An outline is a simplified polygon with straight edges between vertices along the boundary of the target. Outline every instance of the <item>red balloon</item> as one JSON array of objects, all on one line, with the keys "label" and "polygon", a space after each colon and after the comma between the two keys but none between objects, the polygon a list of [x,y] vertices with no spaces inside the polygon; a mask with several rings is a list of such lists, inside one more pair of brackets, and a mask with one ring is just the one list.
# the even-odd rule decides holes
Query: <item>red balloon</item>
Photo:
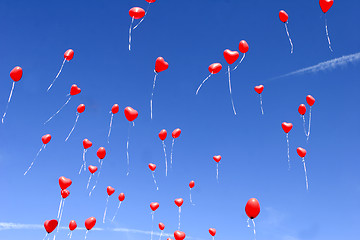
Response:
[{"label": "red balloon", "polygon": [[306,156],[307,152],[306,150],[300,147],[298,147],[297,150],[298,155],[302,158],[304,158]]},{"label": "red balloon", "polygon": [[95,217],[91,217],[87,219],[86,218],[85,225],[86,229],[89,230],[90,230],[95,226],[96,222],[96,218]]},{"label": "red balloon", "polygon": [[221,71],[222,67],[223,66],[219,63],[215,63],[211,64],[208,68],[209,72],[212,74],[216,74]]},{"label": "red balloon", "polygon": [[70,95],[73,96],[78,94],[81,93],[81,89],[75,84],[74,83],[71,87],[70,91]]},{"label": "red balloon", "polygon": [[195,182],[193,181],[192,180],[189,184],[189,187],[192,188],[195,186]]},{"label": "red balloon", "polygon": [[159,203],[155,202],[152,202],[150,205],[150,207],[152,211],[156,211],[159,207]]},{"label": "red balloon", "polygon": [[225,59],[227,62],[227,63],[231,65],[232,64],[239,58],[239,52],[235,51],[232,51],[228,49],[226,49],[223,54]]},{"label": "red balloon", "polygon": [[260,86],[255,86],[255,88],[254,88],[257,93],[260,94],[263,92],[264,88],[264,86],[262,85],[258,85]]},{"label": "red balloon", "polygon": [[118,197],[119,201],[121,202],[125,200],[125,194],[124,193],[120,193]]},{"label": "red balloon", "polygon": [[239,46],[239,50],[241,53],[245,53],[248,52],[249,48],[249,47],[248,43],[244,40],[242,40],[241,42],[240,40]]},{"label": "red balloon", "polygon": [[172,137],[174,138],[178,138],[179,137],[181,133],[181,129],[178,128],[176,129],[172,132]]},{"label": "red balloon", "polygon": [[68,49],[64,54],[64,58],[68,61],[72,60],[72,59],[74,56],[74,51],[72,49]]},{"label": "red balloon", "polygon": [[42,140],[43,144],[46,144],[50,142],[51,138],[52,138],[50,134],[45,134],[47,135],[42,136]]},{"label": "red balloon", "polygon": [[70,191],[66,189],[62,190],[61,191],[61,195],[63,199],[65,199],[70,195]]},{"label": "red balloon", "polygon": [[253,219],[257,217],[260,212],[260,205],[257,199],[255,198],[251,198],[247,203],[245,209],[245,211],[247,215],[250,219]]},{"label": "red balloon", "polygon": [[175,231],[174,234],[175,240],[181,240],[185,239],[186,236],[184,232],[179,231]]},{"label": "red balloon", "polygon": [[165,58],[159,57],[156,59],[155,66],[155,70],[158,74],[159,73],[168,69],[169,64],[163,59]]},{"label": "red balloon", "polygon": [[115,189],[110,186],[107,187],[107,192],[108,196],[111,196],[115,191]]},{"label": "red balloon", "polygon": [[209,232],[211,236],[215,236],[216,234],[216,229],[215,228],[211,228],[210,227]]},{"label": "red balloon", "polygon": [[86,139],[83,140],[83,145],[84,149],[87,149],[91,147],[92,146],[92,142],[90,140]]},{"label": "red balloon", "polygon": [[177,206],[180,207],[181,207],[183,203],[183,199],[181,198],[177,198],[179,199],[175,199],[175,201],[174,201]]},{"label": "red balloon", "polygon": [[126,107],[124,111],[125,115],[125,117],[126,117],[129,122],[130,120],[130,122],[135,120],[138,116],[138,112],[132,108],[130,107]]},{"label": "red balloon", "polygon": [[84,104],[80,104],[77,108],[77,112],[79,113],[83,113],[85,110],[85,105]]},{"label": "red balloon", "polygon": [[217,161],[215,162],[219,163],[222,157],[220,156],[222,155],[218,155],[213,157],[214,161]]},{"label": "red balloon", "polygon": [[155,171],[156,167],[156,165],[151,163],[148,165],[148,166],[151,171]]},{"label": "red balloon", "polygon": [[23,72],[22,68],[18,66],[16,66],[16,67],[12,69],[10,73],[10,77],[11,77],[13,81],[17,82],[18,81],[22,78]]},{"label": "red balloon", "polygon": [[160,222],[159,224],[159,228],[162,232],[165,228],[165,225],[164,224]]},{"label": "red balloon", "polygon": [[306,98],[307,103],[311,106],[313,106],[315,102],[315,98],[310,95],[309,94]]},{"label": "red balloon", "polygon": [[58,221],[54,219],[52,220],[46,220],[44,223],[44,227],[48,234],[49,234],[55,230],[58,224]]},{"label": "red balloon", "polygon": [[282,22],[286,23],[288,20],[288,14],[283,10],[282,9],[279,13],[279,17]]},{"label": "red balloon", "polygon": [[74,231],[77,227],[77,224],[75,220],[71,220],[69,224],[69,227],[70,231]]},{"label": "red balloon", "polygon": [[129,14],[132,18],[136,19],[140,19],[144,17],[145,15],[145,10],[139,7],[134,7],[129,10]]},{"label": "red balloon", "polygon": [[173,240],[171,238],[167,238],[167,240]]},{"label": "red balloon", "polygon": [[291,123],[283,122],[282,125],[282,127],[285,133],[289,133],[293,127],[293,124]]},{"label": "red balloon", "polygon": [[298,109],[298,111],[301,115],[305,115],[306,111],[306,106],[303,104],[301,104]]},{"label": "red balloon", "polygon": [[164,129],[160,131],[158,135],[159,135],[159,138],[163,141],[166,139],[167,135],[167,131]]},{"label": "red balloon", "polygon": [[104,147],[100,147],[97,152],[97,155],[99,159],[104,159],[106,155],[106,151]]},{"label": "red balloon", "polygon": [[91,174],[94,174],[98,169],[98,167],[90,165],[88,168]]},{"label": "red balloon", "polygon": [[114,115],[115,114],[119,112],[119,105],[118,104],[114,104],[111,109],[111,111]]},{"label": "red balloon", "polygon": [[153,3],[157,0],[145,0],[149,3]]},{"label": "red balloon", "polygon": [[321,8],[324,13],[325,13],[331,8],[333,4],[333,0],[320,0],[319,3]]},{"label": "red balloon", "polygon": [[72,180],[62,176],[62,177],[59,178],[59,183],[60,187],[62,190],[66,189],[71,186],[72,182]]}]

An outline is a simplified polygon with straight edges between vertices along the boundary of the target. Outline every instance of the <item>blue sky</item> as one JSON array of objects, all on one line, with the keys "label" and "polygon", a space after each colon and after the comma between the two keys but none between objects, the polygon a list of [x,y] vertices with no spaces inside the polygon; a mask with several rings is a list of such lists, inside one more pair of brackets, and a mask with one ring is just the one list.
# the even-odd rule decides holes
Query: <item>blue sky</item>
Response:
[{"label": "blue sky", "polygon": [[[155,223],[162,222],[166,225],[165,232],[174,233],[178,223],[178,209],[172,200],[180,197],[184,198],[181,228],[187,235],[200,239],[212,239],[207,230],[211,227],[217,228],[217,239],[254,239],[252,230],[247,228],[244,206],[249,198],[255,197],[260,201],[261,212],[257,220],[257,239],[278,240],[342,239],[358,237],[360,188],[358,152],[360,131],[358,123],[360,116],[358,109],[359,62],[316,73],[296,75],[270,81],[271,78],[342,56],[360,52],[360,42],[358,10],[360,4],[355,1],[336,1],[327,15],[330,35],[334,52],[329,52],[324,27],[324,16],[317,2],[270,1],[204,0],[179,2],[158,0],[152,6],[144,22],[133,33],[132,51],[128,52],[129,9],[134,6],[147,7],[147,2],[143,0],[111,1],[35,1],[3,0],[0,4],[1,53],[0,62],[0,109],[4,109],[11,87],[10,70],[19,64],[24,70],[23,79],[17,83],[4,126],[0,126],[0,158],[2,190],[0,201],[0,223],[8,223],[42,225],[45,220],[56,218],[60,199],[59,176],[65,176],[73,180],[63,214],[62,227],[74,218],[82,228],[86,218],[93,216],[98,219],[97,227],[106,230],[89,232],[88,239],[137,239],[151,236],[130,232],[110,231],[117,228],[151,231],[150,202],[156,201],[161,204],[155,215]],[[208,74],[208,66],[215,61],[227,66],[222,54],[225,49],[238,50],[238,42],[243,39],[248,42],[250,49],[243,63],[232,75],[233,96],[238,115],[233,114],[224,70],[210,79],[195,97],[196,88]],[[89,138],[94,144],[87,154],[89,164],[97,165],[96,150],[103,145],[107,151],[98,185],[90,199],[86,190],[88,173],[78,176],[78,170],[82,162],[83,138]],[[163,127],[169,132],[180,127],[183,132],[175,144],[173,167],[166,178],[162,146],[157,134]],[[316,98],[310,139],[307,144],[297,109],[309,93]],[[139,116],[131,130],[130,152],[131,174],[126,177],[126,144],[128,124],[122,112],[127,105],[139,110]],[[36,227],[18,230],[5,230],[1,227],[0,239],[12,240],[26,238],[30,240],[41,239],[46,231]],[[108,213],[110,218],[118,205],[117,194],[124,192],[126,197],[115,222],[101,223],[106,200],[106,188],[110,184],[117,192],[110,199]],[[150,120],[150,99],[155,58],[163,56],[170,65],[168,70],[159,74],[154,97],[154,119]],[[70,86],[75,83],[82,89],[82,93],[74,97],[58,116],[44,126],[44,122],[66,101]],[[60,77],[49,93],[45,92],[63,62],[63,53],[70,48],[75,50],[74,60],[66,64]],[[41,135],[52,133],[53,139],[39,157],[30,173],[25,178],[23,174],[42,145]],[[288,171],[285,135],[281,128],[282,121],[292,122],[294,127],[290,134],[291,171]],[[294,45],[294,54],[290,55],[290,48],[283,24],[277,16],[282,8],[289,14],[289,29]],[[309,181],[309,192],[305,188],[304,176],[301,160],[295,152],[298,145],[309,151],[306,157]],[[82,102],[87,106],[68,142],[64,141],[73,124],[77,106]],[[110,144],[107,143],[109,112],[114,103],[119,104],[121,110],[114,118]],[[263,99],[265,115],[261,115],[258,96],[253,87],[264,83]],[[160,190],[156,191],[147,164],[151,162],[157,164],[156,176]],[[219,185],[216,181],[216,165],[211,156],[222,154]],[[188,183],[194,179],[196,183],[193,193],[194,206],[190,205]],[[81,240],[86,232],[79,230],[74,232],[73,238]],[[57,239],[66,239],[67,230],[60,230]],[[171,137],[165,141],[170,154]]]}]

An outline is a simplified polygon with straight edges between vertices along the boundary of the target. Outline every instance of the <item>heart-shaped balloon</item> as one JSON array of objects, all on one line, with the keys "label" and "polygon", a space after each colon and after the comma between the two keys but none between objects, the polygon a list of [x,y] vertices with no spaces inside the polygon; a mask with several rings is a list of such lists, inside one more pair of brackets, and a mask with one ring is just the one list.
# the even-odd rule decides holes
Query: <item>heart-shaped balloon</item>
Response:
[{"label": "heart-shaped balloon", "polygon": [[176,129],[172,132],[172,137],[174,138],[178,138],[179,137],[181,133],[181,129],[178,128]]},{"label": "heart-shaped balloon", "polygon": [[138,112],[132,108],[130,107],[126,107],[124,111],[126,119],[131,122],[135,120],[138,116]]},{"label": "heart-shaped balloon", "polygon": [[159,203],[155,202],[152,202],[150,205],[150,207],[152,211],[156,211],[159,207]]},{"label": "heart-shaped balloon", "polygon": [[55,230],[58,224],[58,221],[54,219],[52,220],[46,220],[44,223],[44,227],[47,233],[49,234]]},{"label": "heart-shaped balloon", "polygon": [[240,40],[239,47],[239,51],[242,53],[247,53],[249,49],[249,47],[248,43],[244,40],[242,40],[241,42]]},{"label": "heart-shaped balloon", "polygon": [[163,141],[166,139],[167,135],[167,131],[164,129],[160,131],[159,134],[159,138]]},{"label": "heart-shaped balloon", "polygon": [[306,150],[300,147],[298,147],[297,150],[298,155],[302,158],[304,158],[306,156],[307,152]]},{"label": "heart-shaped balloon", "polygon": [[221,71],[222,67],[223,66],[219,63],[215,63],[211,64],[208,68],[209,72],[212,74],[216,74]]},{"label": "heart-shaped balloon", "polygon": [[175,201],[174,201],[177,206],[180,207],[181,207],[183,203],[183,199],[181,198],[177,198],[179,199],[175,199]]},{"label": "heart-shaped balloon", "polygon": [[298,109],[298,111],[301,115],[305,115],[306,111],[306,106],[303,104],[301,104]]},{"label": "heart-shaped balloon", "polygon": [[293,127],[293,124],[291,123],[283,122],[282,125],[282,127],[285,133],[289,133]]},{"label": "heart-shaped balloon", "polygon": [[160,222],[159,224],[159,228],[162,232],[165,228],[165,225],[164,224]]},{"label": "heart-shaped balloon", "polygon": [[74,56],[74,51],[72,49],[68,49],[64,54],[64,58],[68,61],[72,60]]},{"label": "heart-shaped balloon", "polygon": [[111,196],[115,191],[115,189],[113,187],[109,186],[107,188],[107,192],[108,196]]},{"label": "heart-shaped balloon", "polygon": [[159,73],[168,69],[169,64],[163,59],[165,58],[159,57],[156,59],[155,66],[155,70],[158,74]]},{"label": "heart-shaped balloon", "polygon": [[23,72],[22,68],[18,66],[16,66],[16,67],[12,69],[10,73],[10,77],[11,77],[13,81],[17,82],[18,81],[22,78]]},{"label": "heart-shaped balloon", "polygon": [[136,19],[140,19],[144,17],[145,15],[145,10],[139,7],[134,7],[129,10],[129,14],[132,18]]},{"label": "heart-shaped balloon", "polygon": [[65,199],[70,195],[70,191],[66,189],[62,190],[61,191],[61,195],[63,199]]},{"label": "heart-shaped balloon", "polygon": [[90,230],[95,226],[96,222],[96,218],[95,217],[91,217],[87,219],[86,218],[85,225],[86,229],[89,230]]},{"label": "heart-shaped balloon", "polygon": [[90,140],[86,139],[83,140],[83,145],[84,149],[88,149],[88,148],[92,147],[92,142]]},{"label": "heart-shaped balloon", "polygon": [[98,167],[90,165],[88,168],[90,173],[93,174],[98,170]]},{"label": "heart-shaped balloon", "polygon": [[282,22],[286,23],[288,20],[288,14],[283,10],[282,9],[279,13],[279,17]]},{"label": "heart-shaped balloon", "polygon": [[111,109],[112,114],[115,114],[119,112],[119,105],[118,104],[114,104]]},{"label": "heart-shaped balloon", "polygon": [[106,155],[106,151],[104,147],[100,147],[97,152],[97,157],[100,159],[104,159]]},{"label": "heart-shaped balloon", "polygon": [[45,134],[47,135],[42,136],[42,140],[43,144],[46,144],[50,142],[51,138],[52,138],[50,134]]},{"label": "heart-shaped balloon", "polygon": [[118,197],[119,201],[121,202],[125,200],[125,194],[124,193],[120,193]]},{"label": "heart-shaped balloon", "polygon": [[70,231],[74,231],[77,227],[77,224],[75,220],[71,220],[69,224],[69,227]]},{"label": "heart-shaped balloon", "polygon": [[315,98],[310,95],[309,94],[306,98],[307,103],[311,106],[313,106],[315,102]]},{"label": "heart-shaped balloon", "polygon": [[260,212],[260,205],[257,199],[256,198],[253,198],[249,199],[245,207],[245,211],[247,215],[250,219],[253,219],[257,217]]},{"label": "heart-shaped balloon", "polygon": [[334,2],[333,0],[320,0],[319,3],[321,8],[324,13],[326,13],[332,6]]},{"label": "heart-shaped balloon", "polygon": [[231,65],[232,64],[239,58],[239,52],[235,51],[232,51],[228,49],[226,49],[223,54],[225,59],[227,62],[227,63]]},{"label": "heart-shaped balloon", "polygon": [[151,171],[155,171],[156,167],[156,165],[151,163],[148,165],[148,166]]},{"label": "heart-shaped balloon", "polygon": [[216,229],[215,228],[211,228],[210,227],[209,232],[211,236],[215,236],[216,234]]},{"label": "heart-shaped balloon", "polygon": [[214,156],[213,158],[215,162],[219,163],[222,157],[220,156],[222,155],[216,155],[218,156]]},{"label": "heart-shaped balloon", "polygon": [[189,187],[192,188],[195,186],[195,182],[193,181],[192,180],[189,184]]},{"label": "heart-shaped balloon", "polygon": [[62,190],[66,189],[71,186],[72,182],[72,180],[62,176],[62,177],[59,178],[59,185]]},{"label": "heart-shaped balloon", "polygon": [[184,232],[179,231],[175,231],[174,234],[175,239],[177,240],[181,240],[185,239],[186,236]]},{"label": "heart-shaped balloon", "polygon": [[85,110],[85,105],[84,104],[80,104],[77,108],[77,112],[79,113],[83,113]]},{"label": "heart-shaped balloon", "polygon": [[75,84],[74,83],[71,87],[70,91],[70,95],[73,96],[78,94],[81,93],[81,89]]},{"label": "heart-shaped balloon", "polygon": [[255,88],[254,88],[257,93],[260,94],[263,92],[264,88],[264,86],[262,85],[258,85],[260,86],[255,86]]},{"label": "heart-shaped balloon", "polygon": [[157,0],[145,0],[149,3],[153,3]]}]

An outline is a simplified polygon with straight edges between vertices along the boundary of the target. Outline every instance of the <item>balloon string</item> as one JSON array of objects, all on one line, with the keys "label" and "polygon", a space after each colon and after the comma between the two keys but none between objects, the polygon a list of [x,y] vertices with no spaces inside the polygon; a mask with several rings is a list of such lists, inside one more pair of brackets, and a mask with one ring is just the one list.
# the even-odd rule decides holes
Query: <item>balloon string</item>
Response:
[{"label": "balloon string", "polygon": [[66,200],[65,198],[62,202],[62,205],[60,215],[58,222],[57,231],[58,232],[60,227],[60,223],[61,221],[64,208],[65,200]]},{"label": "balloon string", "polygon": [[43,239],[44,240],[45,240],[48,235],[48,232]]},{"label": "balloon string", "polygon": [[112,223],[115,219],[115,218],[117,215],[121,205],[121,201],[120,200],[118,207],[114,216],[112,219]]},{"label": "balloon string", "polygon": [[260,93],[260,103],[262,115],[264,115],[263,106],[262,96]]},{"label": "balloon string", "polygon": [[303,122],[303,126],[306,138],[307,136],[306,125],[305,127],[306,123],[304,115],[302,115]]},{"label": "balloon string", "polygon": [[[131,122],[129,122],[128,134],[127,145],[127,153],[126,151],[127,155],[127,176],[129,175],[130,171],[130,165],[129,150],[130,134],[131,126]],[[134,123],[132,121],[132,123],[134,127]]]},{"label": "balloon string", "polygon": [[256,240],[256,228],[254,219],[252,219],[252,221],[254,229],[254,234],[255,240]]},{"label": "balloon string", "polygon": [[287,24],[288,24],[286,21],[285,26],[286,31],[291,47],[291,55],[293,52],[293,44],[289,33]]},{"label": "balloon string", "polygon": [[152,223],[151,236],[151,240],[153,239],[153,229],[154,215],[154,211],[150,214],[152,214]]},{"label": "balloon string", "polygon": [[143,22],[146,16],[149,11],[151,3],[151,1],[148,6],[144,16],[141,20],[133,29],[134,30]]},{"label": "balloon string", "polygon": [[287,145],[287,150],[288,164],[288,169],[290,170],[291,167],[290,162],[290,158],[289,143],[289,138],[288,133],[286,133]]},{"label": "balloon string", "polygon": [[231,83],[230,68],[230,64],[228,67],[228,74],[229,84],[229,88],[231,100],[233,111],[236,116],[236,111],[234,105],[233,99],[232,96]]},{"label": "balloon string", "polygon": [[155,185],[157,189],[158,190],[159,190],[155,177],[154,172],[153,170],[152,174],[153,180]]},{"label": "balloon string", "polygon": [[59,76],[62,71],[63,68],[66,61],[66,58],[64,58],[64,60],[58,73],[53,81],[49,87],[48,86],[47,93],[49,91]]},{"label": "balloon string", "polygon": [[329,48],[331,51],[332,53],[333,51],[333,49],[332,48],[330,39],[328,29],[327,21],[326,14],[325,15],[325,26],[326,34],[328,42]]},{"label": "balloon string", "polygon": [[46,145],[44,144],[43,143],[42,147],[41,147],[33,161],[27,170],[24,174],[24,176],[29,172],[33,165],[35,161],[38,157],[40,153],[44,148],[45,150]]},{"label": "balloon string", "polygon": [[210,73],[210,75],[204,80],[203,81],[198,88],[196,92],[196,96],[197,95],[199,91],[202,86],[213,74],[214,73]]},{"label": "balloon string", "polygon": [[173,160],[172,162],[173,158],[173,151],[175,139],[173,138],[172,142],[171,153],[170,159],[171,157],[171,162],[170,165],[172,169]]},{"label": "balloon string", "polygon": [[179,217],[178,230],[180,230],[180,225],[181,221],[180,223],[181,211],[181,207],[179,207]]},{"label": "balloon string", "polygon": [[[236,66],[233,70],[232,68],[232,71],[236,70],[243,61],[245,57],[246,53],[244,53],[243,56],[240,61]],[[229,70],[228,69],[228,71],[229,71]]]},{"label": "balloon string", "polygon": [[108,139],[108,144],[110,140],[111,129],[112,131],[112,126],[113,118],[114,114],[111,114],[110,127],[109,126]]},{"label": "balloon string", "polygon": [[72,230],[69,235],[69,239],[73,238],[72,237]]},{"label": "balloon string", "polygon": [[68,99],[62,107],[53,115],[43,124],[45,125],[47,123],[55,116],[68,104],[71,98],[70,96]]},{"label": "balloon string", "polygon": [[88,230],[87,229],[85,236],[85,240],[87,239]]},{"label": "balloon string", "polygon": [[163,149],[165,157],[166,172],[166,175],[167,177],[168,169],[167,157],[166,152],[166,146],[164,142],[165,141],[162,141]]},{"label": "balloon string", "polygon": [[87,190],[89,187],[89,185],[93,174],[90,174],[87,185]]},{"label": "balloon string", "polygon": [[216,171],[217,173],[216,177],[218,184],[219,182],[219,165],[217,162],[217,167]]},{"label": "balloon string", "polygon": [[80,115],[77,111],[76,115],[76,119],[74,124],[70,132],[65,140],[65,142],[68,140],[75,128],[79,118]]},{"label": "balloon string", "polygon": [[103,163],[103,160],[101,160],[100,166],[98,172],[98,176],[97,176],[95,184],[89,194],[89,198],[90,197],[93,191],[96,187],[98,182],[102,167]]},{"label": "balloon string", "polygon": [[305,159],[303,157],[302,160],[304,168],[305,176],[306,184],[306,188],[308,191],[308,183],[307,172],[305,163]]},{"label": "balloon string", "polygon": [[62,205],[63,199],[62,197],[61,199],[58,211],[57,219],[59,219]]},{"label": "balloon string", "polygon": [[83,168],[84,168],[84,171],[86,171],[86,162],[85,155],[87,151],[87,149],[84,149],[83,152],[83,165],[82,163],[81,167],[79,171],[79,175],[80,175]]},{"label": "balloon string", "polygon": [[105,223],[106,214],[107,212],[107,208],[109,199],[109,195],[107,198],[106,205],[103,218],[103,223]]},{"label": "balloon string", "polygon": [[311,122],[312,112],[312,108],[310,105],[309,119],[309,124],[307,136],[307,142],[309,139],[310,134]]},{"label": "balloon string", "polygon": [[163,236],[163,231],[161,231],[160,235],[159,240],[161,240],[162,234]]},{"label": "balloon string", "polygon": [[11,100],[15,85],[15,81],[13,81],[12,88],[10,92],[10,93],[6,107],[5,111],[2,118],[2,125],[4,122],[5,116],[6,116],[9,104]]},{"label": "balloon string", "polygon": [[150,103],[151,111],[151,120],[153,117],[153,97],[156,83],[156,79],[157,79],[158,74],[154,69],[155,74],[153,82],[153,86],[152,91]]}]

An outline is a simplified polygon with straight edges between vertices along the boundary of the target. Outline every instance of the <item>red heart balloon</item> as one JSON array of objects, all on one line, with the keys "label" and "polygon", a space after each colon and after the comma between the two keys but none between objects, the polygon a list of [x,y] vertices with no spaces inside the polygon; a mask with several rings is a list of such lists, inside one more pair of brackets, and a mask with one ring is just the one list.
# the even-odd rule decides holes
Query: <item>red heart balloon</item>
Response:
[{"label": "red heart balloon", "polygon": [[159,73],[168,69],[169,64],[161,57],[159,57],[156,59],[155,66],[155,70],[158,74]]},{"label": "red heart balloon", "polygon": [[306,106],[303,104],[301,104],[298,109],[298,111],[301,115],[305,115],[306,111]]},{"label": "red heart balloon", "polygon": [[79,113],[83,113],[85,110],[85,105],[84,104],[80,104],[77,108],[77,112]]},{"label": "red heart balloon", "polygon": [[71,179],[69,179],[65,177],[63,177],[63,176],[59,178],[59,185],[62,190],[66,189],[71,186],[72,182]]},{"label": "red heart balloon", "polygon": [[245,211],[247,215],[250,219],[253,219],[257,217],[260,212],[260,205],[257,199],[255,198],[251,198],[247,203],[245,207]]},{"label": "red heart balloon", "polygon": [[184,232],[179,231],[175,231],[174,234],[175,239],[177,240],[181,240],[185,239],[186,236]]},{"label": "red heart balloon", "polygon": [[241,53],[245,53],[248,52],[249,48],[249,47],[248,43],[244,40],[242,40],[241,42],[240,40],[239,46],[239,50]]},{"label": "red heart balloon", "polygon": [[61,190],[61,195],[63,199],[66,199],[70,194],[69,190],[65,189],[63,190]]},{"label": "red heart balloon", "polygon": [[215,236],[216,234],[216,229],[214,228],[210,228],[209,231],[210,235]]},{"label": "red heart balloon", "polygon": [[100,147],[97,152],[97,155],[99,159],[104,159],[106,155],[106,151],[104,147]]},{"label": "red heart balloon", "polygon": [[107,192],[108,196],[111,196],[115,191],[115,189],[110,186],[107,187]]},{"label": "red heart balloon", "polygon": [[114,115],[115,114],[119,112],[119,105],[118,104],[114,104],[111,109],[111,111]]},{"label": "red heart balloon", "polygon": [[98,167],[90,165],[88,168],[91,174],[94,174],[98,169]]},{"label": "red heart balloon", "polygon": [[130,107],[126,107],[124,111],[126,119],[131,122],[132,121],[134,121],[138,116],[138,112],[132,108]]},{"label": "red heart balloon", "polygon": [[164,129],[160,131],[159,134],[159,138],[163,141],[166,139],[167,135],[167,131]]},{"label": "red heart balloon", "polygon": [[145,15],[145,10],[139,7],[134,7],[129,10],[129,14],[132,18],[136,19],[140,19],[144,17]]},{"label": "red heart balloon", "polygon": [[326,13],[332,6],[334,1],[332,0],[320,0],[319,3],[321,8],[324,13]]},{"label": "red heart balloon", "polygon": [[255,88],[254,88],[257,93],[260,94],[263,92],[264,88],[264,86],[262,85],[258,85],[260,86],[255,86]]},{"label": "red heart balloon", "polygon": [[181,198],[177,198],[179,199],[175,199],[175,201],[174,201],[177,206],[180,207],[181,207],[183,203],[183,199]]},{"label": "red heart balloon", "polygon": [[297,150],[298,155],[302,158],[304,158],[306,156],[307,152],[306,150],[300,147],[298,147]]},{"label": "red heart balloon", "polygon": [[219,63],[215,63],[211,64],[208,68],[209,72],[212,74],[216,74],[221,71],[222,67],[223,66]]},{"label": "red heart balloon", "polygon": [[288,14],[283,10],[282,9],[279,13],[279,17],[282,22],[286,23],[288,20]]},{"label": "red heart balloon", "polygon": [[285,133],[289,133],[293,127],[293,124],[291,123],[283,122],[282,125],[282,127]]},{"label": "red heart balloon", "polygon": [[118,197],[119,201],[121,202],[125,200],[125,194],[124,193],[120,193]]},{"label": "red heart balloon", "polygon": [[13,81],[17,82],[18,81],[22,78],[23,72],[22,68],[18,66],[16,66],[16,67],[12,69],[10,73],[10,77],[11,77]]},{"label": "red heart balloon", "polygon": [[307,103],[311,106],[313,106],[315,102],[315,98],[310,95],[309,94],[306,98]]},{"label": "red heart balloon", "polygon": [[164,224],[160,222],[159,224],[159,228],[162,232],[165,228],[165,225]]},{"label": "red heart balloon", "polygon": [[55,230],[58,224],[58,221],[54,219],[52,220],[46,220],[44,223],[44,227],[48,234],[49,234]]},{"label": "red heart balloon", "polygon": [[176,129],[172,132],[172,137],[174,138],[178,138],[179,137],[181,133],[181,129],[178,128]]},{"label": "red heart balloon", "polygon": [[70,91],[70,95],[73,96],[78,94],[81,93],[81,89],[75,84],[74,83],[71,87]]},{"label": "red heart balloon", "polygon": [[83,145],[84,149],[87,149],[91,147],[92,146],[92,142],[90,140],[86,139],[83,140]]},{"label": "red heart balloon", "polygon": [[64,58],[68,61],[69,61],[73,58],[74,54],[74,51],[72,49],[68,49],[64,54]]},{"label": "red heart balloon", "polygon": [[218,155],[213,157],[214,161],[217,161],[215,162],[219,163],[222,157],[220,156],[222,155]]},{"label": "red heart balloon", "polygon": [[148,165],[148,166],[151,171],[155,171],[156,167],[156,165],[151,163]]},{"label": "red heart balloon", "polygon": [[85,226],[87,230],[91,230],[95,225],[96,223],[96,219],[95,217],[92,217],[88,218],[85,222]]},{"label": "red heart balloon", "polygon": [[173,240],[171,238],[167,238],[167,240]]},{"label": "red heart balloon", "polygon": [[192,180],[189,184],[189,187],[192,188],[195,186],[195,182],[193,181]]},{"label": "red heart balloon", "polygon": [[50,134],[45,134],[47,135],[42,136],[42,140],[43,144],[46,144],[50,142],[51,138],[52,138]]},{"label": "red heart balloon", "polygon": [[153,3],[157,0],[145,0],[149,3]]},{"label": "red heart balloon", "polygon": [[75,220],[71,220],[69,224],[69,227],[70,231],[74,231],[77,227],[77,224]]},{"label": "red heart balloon", "polygon": [[156,211],[159,207],[159,203],[155,202],[152,202],[150,205],[150,207],[152,211]]},{"label": "red heart balloon", "polygon": [[232,64],[239,58],[239,52],[235,51],[232,51],[228,49],[226,49],[223,54],[225,59],[227,62],[227,63],[231,65]]}]

